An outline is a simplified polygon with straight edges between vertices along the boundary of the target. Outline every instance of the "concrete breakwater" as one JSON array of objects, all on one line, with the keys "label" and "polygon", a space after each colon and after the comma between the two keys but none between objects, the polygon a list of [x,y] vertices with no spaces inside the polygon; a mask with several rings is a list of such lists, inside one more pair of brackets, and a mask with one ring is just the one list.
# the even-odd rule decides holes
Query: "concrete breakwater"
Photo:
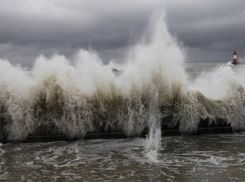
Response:
[{"label": "concrete breakwater", "polygon": [[[235,132],[235,131],[231,126],[230,124],[226,122],[221,120],[217,122],[213,122],[211,123],[207,120],[201,120],[199,124],[198,129],[196,132],[188,133],[181,133],[179,129],[179,125],[173,126],[175,127],[170,127],[166,124],[162,124],[161,128],[162,130],[162,137],[169,136],[174,136],[186,134],[192,135],[207,134],[230,133]],[[31,134],[27,136],[25,140],[21,141],[22,142],[32,143],[37,142],[49,142],[60,141],[77,140],[81,138],[70,138],[65,135],[61,133],[53,132],[55,133],[48,133],[44,131],[35,131],[37,132]],[[121,131],[97,131],[95,132],[89,132],[85,135],[83,139],[87,140],[96,139],[118,139],[125,138],[129,137],[127,136]],[[9,116],[1,116],[0,119],[0,142],[3,143],[13,142],[14,141],[8,140],[8,129],[9,128],[6,128],[11,126],[7,123],[12,121],[11,120]],[[137,137],[145,137],[149,134],[149,130],[150,129],[146,128],[145,129],[139,136],[134,136]]]}]

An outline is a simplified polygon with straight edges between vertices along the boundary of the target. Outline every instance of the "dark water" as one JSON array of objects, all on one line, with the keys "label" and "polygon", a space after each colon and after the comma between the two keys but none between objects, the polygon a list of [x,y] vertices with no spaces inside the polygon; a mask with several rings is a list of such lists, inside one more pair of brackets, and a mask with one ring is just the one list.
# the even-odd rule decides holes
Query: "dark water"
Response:
[{"label": "dark water", "polygon": [[162,139],[162,144],[158,152],[158,158],[155,162],[146,157],[146,152],[144,148],[144,140],[138,138],[132,139],[110,140],[100,140],[68,142],[42,143],[37,144],[11,143],[2,145],[0,159],[1,164],[0,173],[0,179],[4,181],[194,181],[245,181],[245,147],[245,132],[238,134],[186,136],[167,137]]}]

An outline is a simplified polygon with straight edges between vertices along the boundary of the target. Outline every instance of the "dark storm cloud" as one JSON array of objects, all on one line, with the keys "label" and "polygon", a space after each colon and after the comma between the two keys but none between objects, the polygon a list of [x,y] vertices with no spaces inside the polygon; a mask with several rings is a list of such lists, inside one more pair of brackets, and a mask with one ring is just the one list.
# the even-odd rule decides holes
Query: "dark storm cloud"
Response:
[{"label": "dark storm cloud", "polygon": [[188,53],[188,61],[225,61],[224,59],[232,53],[229,52],[236,48],[240,54],[244,56],[244,35],[245,4],[243,0],[230,1],[226,0],[203,0],[199,1],[189,0],[184,1],[172,0],[167,0],[163,1],[157,0],[139,0],[125,1],[103,0],[101,1],[77,0],[70,1],[66,0],[55,0],[51,1],[45,0],[40,1],[34,0],[17,0],[15,1],[3,0],[0,3],[0,58],[6,58],[13,63],[32,64],[36,57],[41,54],[50,56],[56,52],[70,57],[80,48],[88,49],[90,45],[100,54],[104,62],[108,62],[111,59],[120,59],[132,42],[131,41],[139,38],[146,28],[149,17],[155,8],[163,7],[165,9],[170,32],[174,35],[187,47]]},{"label": "dark storm cloud", "polygon": [[240,57],[244,57],[245,55],[244,45],[245,41],[244,35],[245,29],[245,1],[227,1],[200,1],[191,3],[187,3],[182,6],[182,12],[180,9],[176,14],[176,11],[172,11],[169,22],[170,32],[175,33],[181,41],[182,40],[188,47],[188,51],[189,55],[188,60],[191,61],[230,61],[232,57],[233,50],[237,50]]}]

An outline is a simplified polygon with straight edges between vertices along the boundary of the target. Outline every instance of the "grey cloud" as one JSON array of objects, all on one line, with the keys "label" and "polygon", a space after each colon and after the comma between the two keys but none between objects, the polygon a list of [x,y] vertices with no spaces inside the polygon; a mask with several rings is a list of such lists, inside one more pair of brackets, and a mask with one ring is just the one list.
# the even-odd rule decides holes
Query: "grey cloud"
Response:
[{"label": "grey cloud", "polygon": [[70,1],[66,0],[56,0],[52,1],[44,0],[40,1],[18,0],[14,1],[2,0],[0,4],[0,58],[7,57],[12,63],[20,62],[24,64],[32,64],[36,57],[41,54],[49,56],[56,52],[63,54],[70,57],[80,48],[88,48],[90,44],[101,56],[104,62],[108,63],[109,59],[121,59],[131,44],[131,40],[138,39],[143,33],[146,28],[149,17],[155,8],[164,7],[167,14],[167,22],[171,33],[177,36],[180,41],[188,48],[188,57],[189,61],[199,61],[198,56],[210,56],[216,61],[223,61],[228,51],[236,49],[240,52],[244,52],[244,40],[243,36],[245,28],[244,22],[245,16],[245,3],[241,0],[232,1],[224,0],[218,0],[214,2],[210,0],[203,0],[199,1],[189,0],[184,1],[174,0],[155,0],[151,1],[145,0],[121,1],[105,0],[101,1],[77,0]]},{"label": "grey cloud", "polygon": [[184,10],[176,12],[177,11],[173,11],[168,14],[169,21],[170,32],[174,33],[179,39],[183,41],[188,48],[188,60],[192,62],[201,60],[203,61],[207,60],[212,61],[225,61],[232,56],[232,51],[236,49],[239,53],[239,56],[244,57],[244,42],[245,40],[243,35],[245,30],[245,24],[243,23],[245,19],[245,5],[244,1],[218,1],[213,2],[209,1],[199,1],[191,5],[187,3],[183,8]]}]

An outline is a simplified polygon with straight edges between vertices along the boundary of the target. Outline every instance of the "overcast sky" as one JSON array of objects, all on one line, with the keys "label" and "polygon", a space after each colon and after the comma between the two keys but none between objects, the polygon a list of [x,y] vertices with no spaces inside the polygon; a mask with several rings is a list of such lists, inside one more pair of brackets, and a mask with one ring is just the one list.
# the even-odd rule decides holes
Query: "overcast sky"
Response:
[{"label": "overcast sky", "polygon": [[166,12],[168,25],[170,33],[177,37],[180,42],[182,42],[187,49],[187,61],[193,62],[204,61],[230,61],[234,50],[238,51],[238,57],[245,57],[245,0],[134,0],[29,0],[0,0],[0,59],[7,58],[11,63],[33,64],[36,57],[42,54],[49,57],[55,53],[64,54],[69,58],[80,48],[88,49],[90,46],[97,51],[106,64],[113,59],[120,60],[133,42],[141,36],[146,28],[151,14],[156,8],[163,7]]}]

